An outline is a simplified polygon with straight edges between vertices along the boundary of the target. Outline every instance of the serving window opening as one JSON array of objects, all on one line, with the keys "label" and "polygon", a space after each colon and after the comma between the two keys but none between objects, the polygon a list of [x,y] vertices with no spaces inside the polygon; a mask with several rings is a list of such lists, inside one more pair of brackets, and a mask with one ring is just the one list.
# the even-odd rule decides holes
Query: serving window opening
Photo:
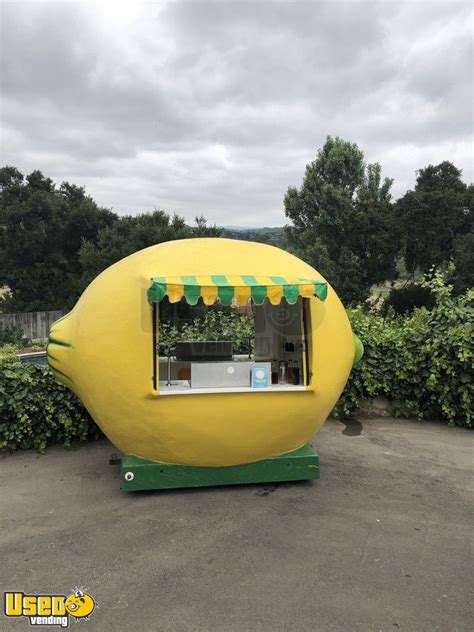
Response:
[{"label": "serving window opening", "polygon": [[[160,286],[161,296],[151,293],[152,339],[152,381],[154,394],[163,395],[234,392],[274,392],[305,391],[313,380],[310,361],[311,351],[309,296],[298,285],[292,284],[288,290],[280,285],[278,296],[273,286],[265,288],[266,295],[258,296],[255,287],[247,288],[247,300],[242,290],[240,296],[236,288],[227,283],[223,292],[220,287],[213,286],[214,300],[203,289],[167,282],[165,293]],[[284,291],[288,291],[288,301]]]}]

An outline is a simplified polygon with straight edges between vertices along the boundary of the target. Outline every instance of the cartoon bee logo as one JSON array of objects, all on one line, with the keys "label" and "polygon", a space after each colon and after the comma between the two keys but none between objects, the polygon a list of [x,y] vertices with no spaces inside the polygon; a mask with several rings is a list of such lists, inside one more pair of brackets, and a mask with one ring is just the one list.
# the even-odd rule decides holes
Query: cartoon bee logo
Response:
[{"label": "cartoon bee logo", "polygon": [[67,613],[77,619],[87,619],[93,611],[96,605],[94,599],[89,595],[78,589],[66,598],[65,602],[65,606]]}]

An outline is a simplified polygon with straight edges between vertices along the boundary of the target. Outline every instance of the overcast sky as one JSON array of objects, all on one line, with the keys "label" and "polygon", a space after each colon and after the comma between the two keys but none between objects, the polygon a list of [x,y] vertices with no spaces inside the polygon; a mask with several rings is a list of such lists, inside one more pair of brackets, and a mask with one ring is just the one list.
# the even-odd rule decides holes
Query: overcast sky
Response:
[{"label": "overcast sky", "polygon": [[385,176],[393,177],[395,198],[414,185],[416,169],[448,159],[463,169],[464,181],[472,181],[473,23],[472,3],[451,2],[328,2],[168,2],[137,5],[113,1],[100,3],[2,3],[1,164],[13,164],[25,174],[37,168],[58,183],[65,180],[84,186],[97,202],[120,213],[137,213],[158,207],[192,219],[197,213],[220,225],[284,225],[283,197],[289,185],[300,186],[305,167],[330,133],[358,143],[368,162],[380,161]]}]

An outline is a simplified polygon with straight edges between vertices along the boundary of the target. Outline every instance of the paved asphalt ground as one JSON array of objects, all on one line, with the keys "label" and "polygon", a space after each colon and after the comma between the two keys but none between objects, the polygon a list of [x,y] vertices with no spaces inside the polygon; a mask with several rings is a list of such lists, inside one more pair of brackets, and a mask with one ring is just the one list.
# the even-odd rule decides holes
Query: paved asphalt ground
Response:
[{"label": "paved asphalt ground", "polygon": [[[113,448],[107,441],[85,445],[71,453],[55,447],[42,456],[29,452],[0,456],[0,588],[27,592],[64,593],[81,585],[94,596],[99,605],[88,622],[71,622],[71,630],[184,632],[193,631],[287,631],[452,632],[472,630],[472,547],[473,519],[472,492],[473,436],[469,431],[432,423],[377,419],[345,424],[329,420],[312,442],[321,455],[322,480],[312,483],[257,485],[127,495],[119,490],[118,468],[107,464]],[[0,617],[0,630],[31,630],[27,622]]]}]

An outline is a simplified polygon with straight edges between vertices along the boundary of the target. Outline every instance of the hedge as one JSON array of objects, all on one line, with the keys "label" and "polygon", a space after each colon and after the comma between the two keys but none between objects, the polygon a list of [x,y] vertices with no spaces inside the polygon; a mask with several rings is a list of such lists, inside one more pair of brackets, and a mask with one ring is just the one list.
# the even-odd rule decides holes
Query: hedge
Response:
[{"label": "hedge", "polygon": [[[453,297],[450,285],[445,285],[440,275],[436,275],[429,285],[435,297],[435,307],[430,311],[421,308],[408,317],[401,317],[390,313],[385,317],[368,314],[360,308],[348,312],[354,330],[364,343],[365,351],[362,361],[352,372],[345,390],[334,411],[335,416],[347,416],[356,413],[362,400],[384,395],[392,400],[396,415],[432,419],[443,419],[451,425],[472,426],[474,402],[474,289],[459,297]],[[10,352],[0,362],[0,447],[14,450],[34,447],[42,451],[48,444],[61,443],[68,448],[74,439],[84,440],[101,436],[100,431],[76,396],[55,380],[47,367],[19,362]],[[213,323],[220,330],[231,336],[234,331],[243,345],[249,333],[248,317],[234,319],[225,315],[224,322],[215,324],[220,317],[209,316],[195,326],[189,325],[189,334],[211,336]],[[174,330],[167,332],[170,344],[177,334]]]},{"label": "hedge", "polygon": [[364,343],[365,351],[362,362],[353,371],[333,414],[344,416],[352,415],[358,410],[361,400],[384,395],[393,401],[395,415],[431,419],[442,419],[453,425],[472,427],[474,414],[474,290],[469,290],[464,296],[452,297],[452,286],[445,284],[441,275],[436,274],[432,280],[426,283],[435,297],[435,304],[432,310],[420,309],[407,318],[389,314],[385,317],[378,317],[366,313],[361,309],[350,310],[349,315],[353,329]]},{"label": "hedge", "polygon": [[55,380],[48,367],[29,363],[23,363],[14,358],[5,357],[0,364],[0,447],[11,450],[35,448],[43,452],[47,445],[59,443],[69,448],[72,440],[84,440],[98,438],[102,433],[93,421],[82,404],[72,392]]}]

